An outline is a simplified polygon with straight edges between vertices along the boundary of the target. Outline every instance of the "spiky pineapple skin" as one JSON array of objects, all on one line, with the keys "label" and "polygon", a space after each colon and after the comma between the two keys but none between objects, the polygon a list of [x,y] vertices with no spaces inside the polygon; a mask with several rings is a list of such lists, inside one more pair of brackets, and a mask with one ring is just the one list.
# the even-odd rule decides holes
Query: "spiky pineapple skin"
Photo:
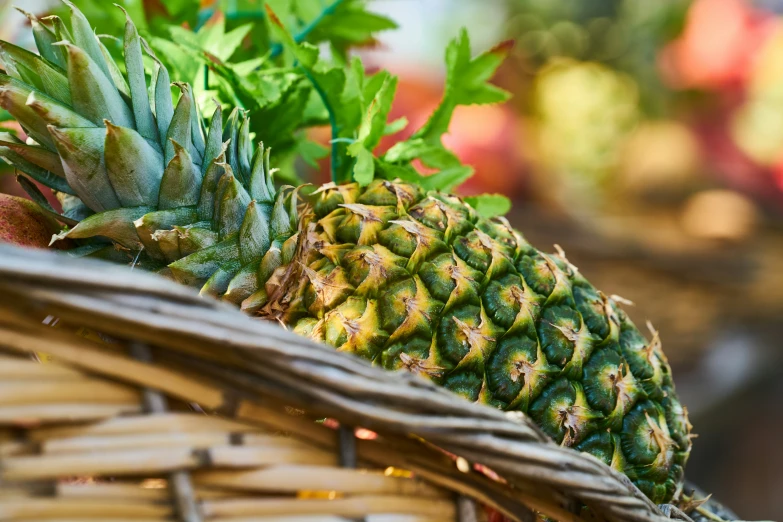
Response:
[{"label": "spiky pineapple skin", "polygon": [[458,197],[434,192],[426,193],[407,183],[376,180],[367,187],[330,184],[320,188],[302,217],[295,259],[277,269],[265,286],[270,299],[258,313],[285,322],[301,334],[365,358],[390,370],[404,369],[423,375],[469,400],[528,414],[557,442],[587,452],[629,476],[644,493],[657,503],[669,501],[681,479],[690,448],[688,416],[676,397],[669,366],[656,335],[648,342],[614,301],[595,289],[562,254],[548,255],[534,248],[503,219],[483,219]]}]

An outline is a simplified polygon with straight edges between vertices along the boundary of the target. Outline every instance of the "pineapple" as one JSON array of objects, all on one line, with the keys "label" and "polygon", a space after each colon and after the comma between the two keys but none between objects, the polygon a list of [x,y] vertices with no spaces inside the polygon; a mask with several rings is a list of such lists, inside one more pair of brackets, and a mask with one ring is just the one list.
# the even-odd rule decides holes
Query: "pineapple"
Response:
[{"label": "pineapple", "polygon": [[[219,105],[206,128],[189,85],[178,83],[181,94],[174,106],[168,72],[142,40],[129,18],[124,40],[127,75],[122,73],[74,6],[70,33],[61,22],[52,30],[33,19],[40,56],[3,42],[0,48],[6,74],[0,75],[0,104],[18,120],[31,139],[25,143],[8,134],[0,136],[0,154],[21,171],[57,191],[66,215],[58,218],[71,226],[53,238],[78,242],[74,254],[97,256],[140,264],[237,305],[249,313],[282,323],[299,333],[394,370],[404,369],[424,376],[469,400],[529,415],[558,443],[589,453],[622,472],[656,503],[669,502],[681,482],[690,447],[688,417],[674,390],[671,373],[656,331],[646,340],[614,299],[593,288],[560,249],[552,255],[535,249],[504,218],[485,218],[459,197],[396,179],[374,179],[359,183],[327,183],[301,198],[299,188],[274,186],[269,149],[252,146],[247,115],[236,108],[224,123]],[[148,86],[142,56],[145,51],[158,63]]]}]

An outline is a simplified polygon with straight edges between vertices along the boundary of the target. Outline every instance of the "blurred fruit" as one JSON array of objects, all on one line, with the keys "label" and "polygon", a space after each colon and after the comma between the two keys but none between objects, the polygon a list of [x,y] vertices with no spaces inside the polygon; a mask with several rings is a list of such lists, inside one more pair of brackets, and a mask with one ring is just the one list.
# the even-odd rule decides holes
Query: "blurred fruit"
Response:
[{"label": "blurred fruit", "polygon": [[0,194],[0,242],[7,242],[22,246],[40,248],[47,248],[53,234],[57,233],[62,227],[51,217],[43,212],[38,205],[29,200],[5,194]]},{"label": "blurred fruit", "polygon": [[778,25],[755,58],[747,80],[746,89],[746,98],[734,115],[731,122],[731,133],[737,145],[755,161],[767,166],[777,164],[783,157],[783,27]]},{"label": "blurred fruit", "polygon": [[766,38],[771,28],[775,25],[773,17],[767,12],[754,8],[749,1],[738,0],[695,0],[688,13],[685,28],[681,36],[667,47],[661,55],[661,67],[670,84],[677,88],[719,88],[742,84],[746,78],[755,54]]},{"label": "blurred fruit", "polygon": [[541,70],[536,80],[534,102],[538,119],[537,138],[537,159],[549,172],[559,176],[557,180],[548,180],[544,185],[563,192],[557,200],[590,204],[600,191],[600,185],[612,174],[619,160],[619,152],[627,135],[638,119],[638,94],[635,82],[629,76],[597,63],[561,59],[553,61]]},{"label": "blurred fruit", "polygon": [[443,138],[444,145],[455,153],[462,162],[475,168],[475,175],[459,187],[459,193],[466,195],[484,193],[501,193],[511,197],[518,196],[524,187],[525,175],[525,143],[520,122],[506,105],[459,106],[453,116],[449,132]]},{"label": "blurred fruit", "polygon": [[701,192],[693,196],[687,201],[682,213],[681,222],[684,229],[690,236],[706,239],[729,240],[737,241],[745,239],[751,235],[758,219],[758,214],[754,203],[746,197],[729,190],[710,190]]},{"label": "blurred fruit", "polygon": [[695,174],[701,163],[699,144],[692,130],[684,124],[669,120],[643,122],[631,133],[622,151],[620,170],[621,190],[629,190],[635,193],[664,192],[672,192],[683,188]]}]

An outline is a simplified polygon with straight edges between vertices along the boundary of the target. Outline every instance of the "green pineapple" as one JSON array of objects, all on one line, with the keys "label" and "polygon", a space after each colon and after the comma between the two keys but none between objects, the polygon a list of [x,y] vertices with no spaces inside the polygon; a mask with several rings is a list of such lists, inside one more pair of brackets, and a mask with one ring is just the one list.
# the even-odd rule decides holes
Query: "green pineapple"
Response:
[{"label": "green pineapple", "polygon": [[[560,250],[548,255],[531,246],[504,218],[485,218],[461,198],[399,179],[361,179],[362,183],[327,183],[300,200],[298,188],[275,188],[268,149],[252,146],[247,116],[235,109],[224,123],[218,106],[206,128],[188,84],[177,84],[182,94],[174,106],[167,69],[158,61],[149,86],[141,56],[151,54],[129,19],[125,35],[125,74],[121,73],[78,10],[73,8],[72,26],[33,24],[40,57],[4,42],[0,50],[6,74],[0,76],[0,104],[22,124],[32,141],[24,143],[8,134],[0,135],[0,155],[30,177],[56,190],[69,228],[53,238],[78,240],[75,253],[137,263],[238,305],[251,314],[278,321],[305,335],[365,358],[388,369],[404,369],[425,376],[469,400],[528,414],[558,443],[590,453],[629,476],[655,503],[669,502],[681,481],[691,445],[686,411],[678,402],[668,365],[656,333],[647,341],[613,299],[592,287]],[[349,147],[347,151],[361,162],[363,151]]]}]

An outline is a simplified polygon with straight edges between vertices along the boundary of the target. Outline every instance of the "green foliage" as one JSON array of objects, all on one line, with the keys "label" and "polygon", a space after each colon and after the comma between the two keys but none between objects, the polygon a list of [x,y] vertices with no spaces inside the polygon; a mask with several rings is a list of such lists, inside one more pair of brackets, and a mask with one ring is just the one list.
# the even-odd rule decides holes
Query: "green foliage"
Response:
[{"label": "green foliage", "polygon": [[[389,124],[388,120],[398,80],[386,70],[367,77],[360,60],[354,59],[347,68],[337,60],[327,61],[321,58],[318,48],[307,42],[302,42],[290,32],[275,13],[269,8],[269,17],[273,26],[272,32],[282,44],[294,67],[306,77],[319,97],[332,130],[331,151],[332,178],[336,182],[355,181],[365,186],[377,177],[392,179],[398,178],[416,183],[427,189],[451,191],[472,175],[474,169],[461,163],[457,157],[443,146],[441,139],[448,129],[454,110],[460,105],[502,103],[510,95],[488,82],[511,48],[507,42],[475,57],[471,57],[469,38],[465,30],[449,45],[446,53],[447,75],[443,99],[431,117],[411,138],[395,145],[381,158],[376,158],[372,152],[385,134],[397,132],[408,123],[403,119]],[[494,195],[478,199],[480,210],[489,215],[498,215],[506,212],[511,202],[502,196]],[[438,171],[429,175],[422,175],[412,165],[416,160]],[[334,14],[323,19],[329,21],[338,14]]]},{"label": "green foliage", "polygon": [[414,138],[421,138],[429,143],[439,141],[441,136],[447,131],[453,113],[457,105],[488,104],[504,102],[510,97],[509,93],[487,82],[505,58],[511,47],[511,42],[504,42],[492,49],[472,59],[467,31],[463,29],[458,37],[450,43],[446,51],[447,76],[444,96],[442,102],[424,126],[415,133]]},{"label": "green foliage", "polygon": [[[151,78],[157,69],[156,59],[165,65],[171,79],[191,83],[195,100],[205,115],[211,113],[209,99],[216,99],[225,109],[242,108],[250,118],[250,138],[273,149],[274,163],[281,168],[277,178],[284,183],[301,184],[293,165],[297,157],[310,165],[330,153],[331,176],[335,182],[355,181],[365,186],[375,178],[400,179],[420,184],[423,188],[451,191],[474,173],[442,144],[441,137],[447,130],[454,111],[458,105],[499,103],[509,95],[488,82],[510,48],[506,43],[472,58],[468,34],[463,30],[446,51],[447,75],[443,99],[429,120],[408,139],[397,144],[380,158],[373,153],[383,136],[401,131],[408,123],[404,118],[388,122],[398,80],[386,70],[368,76],[359,58],[349,59],[349,48],[374,42],[378,32],[395,28],[395,22],[368,10],[366,0],[269,0],[261,2],[247,0],[217,1],[212,8],[200,9],[198,0],[176,0],[169,2],[141,2],[137,0],[120,0],[120,5],[127,10],[154,59],[144,54],[142,63]],[[118,9],[106,9],[105,3],[94,0],[78,0],[78,6],[101,34],[123,35],[126,16]],[[327,124],[331,127],[330,150],[307,139],[305,130]],[[500,213],[505,204],[496,196],[489,196],[476,205],[480,211]],[[104,37],[104,44],[123,69],[121,41]],[[414,166],[417,162],[434,171],[423,176]],[[58,14],[69,17],[67,9]],[[174,99],[180,93],[173,87]],[[325,46],[331,52],[320,52]]]},{"label": "green foliage", "polygon": [[[455,109],[461,105],[488,104],[499,103],[508,99],[510,94],[488,82],[511,49],[511,42],[505,42],[475,57],[471,57],[469,37],[466,31],[462,30],[459,36],[450,43],[446,51],[447,72],[443,98],[437,108],[423,126],[407,140],[398,143],[389,149],[380,160],[379,174],[390,179],[396,177],[433,189],[451,192],[473,174],[473,168],[462,164],[456,155],[444,147],[441,136],[447,132]],[[487,215],[500,215],[508,211],[511,202],[503,196],[491,195],[482,198],[478,210]],[[418,159],[424,166],[439,170],[433,174],[423,176],[411,164]]]}]

